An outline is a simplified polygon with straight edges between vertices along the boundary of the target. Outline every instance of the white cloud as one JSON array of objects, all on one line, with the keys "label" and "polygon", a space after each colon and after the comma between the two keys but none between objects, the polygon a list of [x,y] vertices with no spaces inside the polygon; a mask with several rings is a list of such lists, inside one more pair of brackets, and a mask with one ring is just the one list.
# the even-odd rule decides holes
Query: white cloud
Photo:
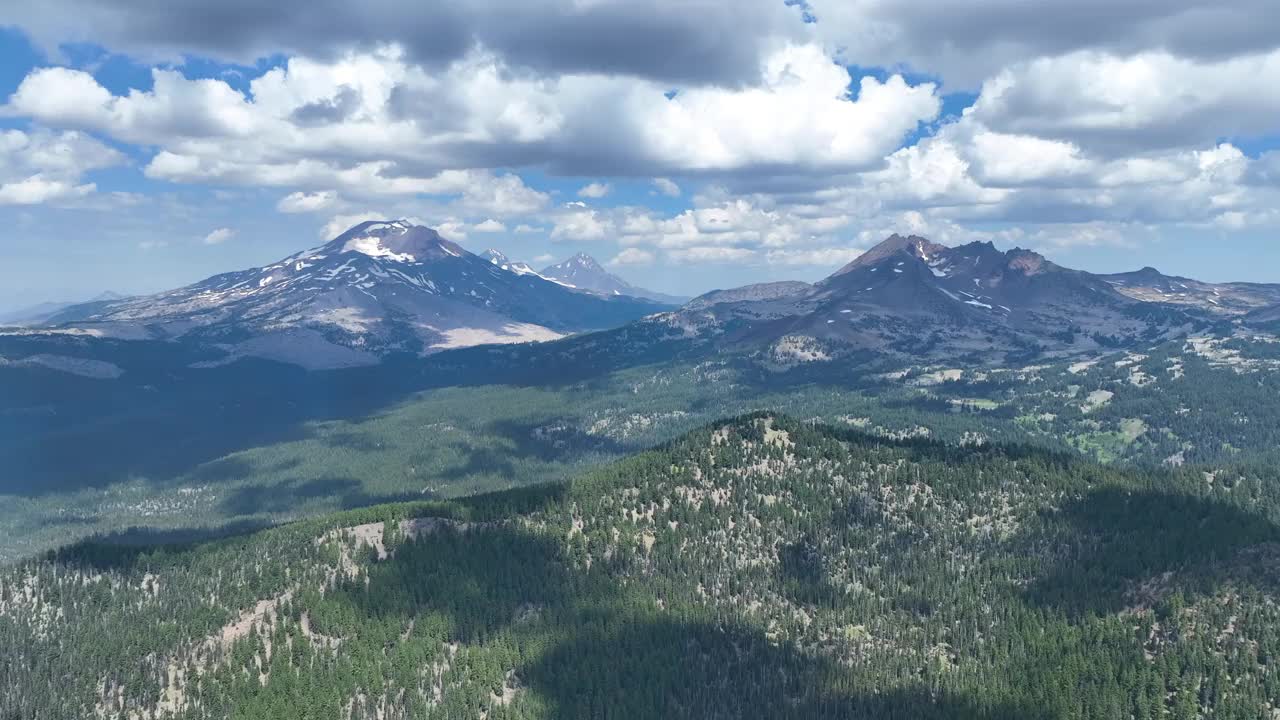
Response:
[{"label": "white cloud", "polygon": [[124,155],[83,133],[71,131],[57,133],[37,128],[29,133],[19,130],[0,131],[0,205],[32,205],[81,199],[95,192],[96,183],[82,181],[85,174],[91,171],[124,163]]},{"label": "white cloud", "polygon": [[747,248],[712,246],[694,246],[683,248],[673,249],[666,251],[666,255],[675,262],[700,263],[720,263],[735,262],[752,259],[756,256],[756,251]]},{"label": "white cloud", "polygon": [[844,59],[861,66],[904,67],[942,77],[949,86],[959,89],[972,88],[1009,65],[1048,55],[1062,55],[1088,50],[1124,56],[1155,48],[1202,62],[1275,49],[1280,26],[1272,0],[1233,0],[1224,3],[1199,0],[1080,0],[1070,3],[1035,3],[1010,0],[806,0],[819,21],[811,27],[830,45],[841,48]]},{"label": "white cloud", "polygon": [[[85,132],[145,147],[147,177],[171,182],[278,188],[280,212],[325,212],[327,238],[365,217],[364,207],[424,213],[455,238],[501,226],[571,241],[618,241],[618,258],[811,266],[831,266],[892,231],[913,231],[947,242],[1011,237],[1051,247],[1120,243],[1153,236],[1152,226],[1234,231],[1280,222],[1280,154],[1249,159],[1243,141],[1274,133],[1280,106],[1280,27],[1264,0],[1211,4],[1189,0],[1082,0],[1083,6],[1042,7],[1010,0],[808,0],[818,23],[798,23],[802,9],[773,0],[748,0],[704,10],[761,22],[711,35],[675,0],[548,0],[534,9],[502,0],[479,4],[535,23],[529,14],[546,13],[555,28],[570,20],[652,16],[694,35],[671,35],[670,53],[624,56],[618,45],[529,47],[487,25],[471,25],[474,2],[438,16],[471,29],[429,57],[431,43],[395,25],[361,36],[396,0],[379,0],[349,22],[364,41],[317,40],[280,48],[290,59],[241,86],[157,68],[150,88],[113,94],[80,69],[46,68],[28,73],[2,113],[73,132],[7,131],[0,138],[77,138],[74,153],[13,151],[0,144],[0,203],[84,202],[96,189],[84,174],[124,158]],[[530,186],[517,174],[523,167],[576,178],[580,198],[605,198],[611,188],[594,178],[632,177],[652,182],[653,194],[679,198],[686,183],[689,208],[672,214],[641,207],[593,208]],[[938,125],[939,89],[895,74],[939,76],[948,86],[981,89],[973,108]],[[738,69],[733,74],[694,68],[688,58],[710,53]],[[155,29],[130,35],[104,21],[83,31],[130,43]],[[251,47],[262,41],[236,25],[225,30]],[[853,78],[844,62],[888,71]],[[173,41],[176,47],[221,40],[201,34]],[[35,11],[51,34],[67,20]],[[527,53],[561,54],[556,62],[533,61]],[[96,0],[49,0],[61,8]],[[1087,15],[1114,10],[1101,26]],[[923,127],[924,139],[901,145]],[[328,18],[348,11],[326,5]]]},{"label": "white cloud", "polygon": [[506,227],[503,223],[491,218],[476,224],[472,228],[473,231],[483,233],[499,233],[508,231]]},{"label": "white cloud", "polygon": [[96,185],[92,183],[73,185],[64,181],[48,180],[39,175],[0,185],[0,205],[34,205],[56,200],[82,197],[95,191]]},{"label": "white cloud", "polygon": [[550,235],[551,239],[560,240],[585,241],[602,239],[614,233],[614,226],[610,219],[597,210],[574,208],[555,217]]},{"label": "white cloud", "polygon": [[235,231],[229,228],[223,227],[209,232],[203,239],[203,243],[207,245],[215,245],[220,244],[234,237]]},{"label": "white cloud", "polygon": [[653,183],[658,192],[669,197],[677,197],[681,195],[681,188],[676,183],[669,179],[660,177],[653,180]]},{"label": "white cloud", "polygon": [[768,251],[765,256],[766,262],[779,265],[796,266],[829,267],[836,268],[846,264],[857,257],[862,251],[858,249],[835,247],[806,250],[790,250],[780,249]]},{"label": "white cloud", "polygon": [[328,208],[337,201],[337,194],[332,191],[322,191],[311,193],[298,191],[290,194],[281,199],[277,205],[279,211],[285,213],[299,213],[314,212]]},{"label": "white cloud", "polygon": [[655,259],[654,253],[638,248],[632,247],[624,249],[607,263],[612,266],[638,266],[649,265],[653,263]]},{"label": "white cloud", "polygon": [[581,188],[577,193],[579,197],[598,199],[607,196],[611,191],[611,186],[607,183],[593,182]]},{"label": "white cloud", "polygon": [[[36,69],[23,80],[4,111],[51,125],[95,129],[124,141],[161,148],[147,167],[148,176],[180,182],[210,182],[341,190],[354,195],[461,192],[452,171],[510,165],[513,158],[570,173],[605,167],[620,175],[661,170],[733,172],[764,168],[809,172],[873,165],[919,125],[936,117],[940,103],[933,83],[911,85],[896,74],[883,81],[862,77],[855,98],[847,89],[853,78],[817,45],[782,45],[763,59],[758,83],[738,87],[690,86],[668,98],[669,86],[623,75],[588,74],[543,76],[515,72],[501,57],[478,49],[437,71],[413,65],[398,46],[322,60],[297,57],[251,81],[246,95],[218,79],[187,79],[175,70],[152,70],[153,88],[114,96],[83,71],[61,68]],[[522,210],[537,203],[518,202]]]},{"label": "white cloud", "polygon": [[998,131],[1071,141],[1089,150],[1115,156],[1137,151],[1214,143],[1221,137],[1258,135],[1274,132],[1280,112],[1280,49],[1263,53],[1213,61],[1187,60],[1159,50],[1124,56],[1088,51],[1043,58],[1009,67],[982,84],[981,95],[967,116]]},{"label": "white cloud", "polygon": [[552,262],[556,259],[553,255],[544,253],[534,257],[533,262],[540,265],[543,264],[547,264]]},{"label": "white cloud", "polygon": [[467,225],[463,222],[457,219],[449,218],[435,225],[435,228],[440,235],[446,239],[454,241],[463,241],[468,238]]},{"label": "white cloud", "polygon": [[321,229],[319,233],[322,239],[329,241],[356,225],[368,221],[379,221],[394,217],[384,212],[368,210],[363,212],[339,214],[332,216]]},{"label": "white cloud", "polygon": [[975,163],[976,174],[983,182],[998,186],[1017,185],[1058,178],[1065,178],[1085,172],[1092,166],[1081,154],[1080,149],[1072,143],[1022,135],[1003,134],[984,131],[973,134],[971,141],[971,156]]}]

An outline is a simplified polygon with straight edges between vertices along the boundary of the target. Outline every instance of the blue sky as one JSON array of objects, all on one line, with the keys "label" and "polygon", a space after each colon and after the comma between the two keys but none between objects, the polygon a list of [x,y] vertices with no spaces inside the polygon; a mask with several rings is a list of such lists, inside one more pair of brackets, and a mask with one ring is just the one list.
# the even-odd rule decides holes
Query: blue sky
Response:
[{"label": "blue sky", "polygon": [[[636,284],[683,295],[768,279],[819,279],[891,232],[915,232],[950,245],[977,240],[1035,248],[1064,266],[1116,272],[1146,265],[1207,280],[1280,281],[1280,151],[1280,29],[1264,5],[1244,0],[1228,8],[1187,1],[1094,3],[1115,18],[1109,35],[1091,31],[1063,9],[1023,18],[1003,0],[877,3],[743,1],[692,16],[679,3],[546,0],[536,16],[505,0],[435,10],[378,0],[359,12],[336,0],[260,18],[249,3],[231,3],[216,14],[195,0],[132,9],[102,0],[55,0],[0,12],[0,309],[103,292],[148,293],[286,256],[368,217],[414,217],[476,252],[490,246],[537,265],[587,251]],[[714,29],[728,18],[741,32],[731,38]]]}]

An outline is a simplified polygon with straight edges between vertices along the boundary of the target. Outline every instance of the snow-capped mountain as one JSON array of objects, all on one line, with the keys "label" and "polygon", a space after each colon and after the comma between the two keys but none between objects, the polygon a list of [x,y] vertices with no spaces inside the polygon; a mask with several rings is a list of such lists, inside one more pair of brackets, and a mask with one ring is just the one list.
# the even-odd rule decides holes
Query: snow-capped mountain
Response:
[{"label": "snow-capped mountain", "polygon": [[401,221],[372,221],[359,224],[328,243],[264,267],[218,275],[190,286],[150,296],[73,306],[49,318],[48,324],[70,326],[111,337],[169,339],[197,342],[226,352],[220,363],[244,356],[264,357],[319,368],[376,363],[387,352],[427,353],[470,345],[552,340],[571,333],[613,327],[665,308],[661,305],[629,297],[605,298],[574,291],[534,274],[509,270],[470,253],[430,229]]},{"label": "snow-capped mountain", "polygon": [[719,344],[761,350],[781,364],[831,359],[853,352],[891,353],[915,357],[987,360],[1072,354],[1181,336],[1213,321],[1205,312],[1131,298],[1099,276],[1058,266],[1033,251],[1018,249],[1002,252],[989,243],[972,243],[952,249],[920,237],[893,235],[827,278],[809,287],[801,283],[771,284],[713,293],[695,299],[682,309],[647,320],[678,328],[681,337],[699,337]]},{"label": "snow-capped mountain", "polygon": [[644,298],[667,304],[678,305],[689,299],[664,294],[637,287],[609,272],[592,257],[582,252],[562,262],[544,268],[539,272],[543,276],[571,287],[606,296],[627,296]]},{"label": "snow-capped mountain", "polygon": [[1239,315],[1280,303],[1280,284],[1234,282],[1224,283],[1210,283],[1183,277],[1164,275],[1154,268],[1149,266],[1137,271],[1099,276],[1123,294],[1143,301],[1193,306],[1210,312],[1228,315]]},{"label": "snow-capped mountain", "polygon": [[522,262],[513,261],[501,252],[494,249],[487,249],[478,255],[504,270],[510,271],[520,275],[531,275],[542,276],[526,263]]}]

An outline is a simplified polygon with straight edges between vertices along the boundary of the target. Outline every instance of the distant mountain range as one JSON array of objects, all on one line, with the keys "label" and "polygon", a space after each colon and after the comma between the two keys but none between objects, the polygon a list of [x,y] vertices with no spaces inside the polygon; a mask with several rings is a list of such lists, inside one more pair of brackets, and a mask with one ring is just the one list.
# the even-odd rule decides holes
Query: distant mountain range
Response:
[{"label": "distant mountain range", "polygon": [[572,333],[613,327],[670,307],[648,300],[628,296],[606,297],[576,290],[515,266],[504,267],[470,253],[428,228],[401,221],[372,221],[359,224],[328,243],[264,267],[218,275],[184,288],[149,296],[105,300],[61,308],[44,318],[42,325],[122,339],[178,339],[222,352],[211,363],[231,362],[240,357],[263,357],[316,369],[377,363],[382,356],[394,352],[425,354],[471,345],[552,340]]},{"label": "distant mountain range", "polygon": [[1231,283],[1218,285],[1163,276],[1151,269],[1120,275],[1098,275],[1061,267],[1032,251],[1018,248],[1003,253],[988,242],[946,247],[917,236],[893,235],[819,283],[772,283],[709,293],[676,310],[643,321],[654,329],[630,337],[673,337],[726,350],[752,352],[769,367],[789,367],[866,353],[953,362],[996,363],[1068,356],[1152,344],[1256,318],[1265,319],[1268,301],[1280,302],[1280,285]]},{"label": "distant mountain range", "polygon": [[[1065,268],[1028,249],[998,250],[989,242],[947,247],[917,236],[893,235],[818,283],[776,282],[710,292],[674,308],[671,297],[645,291],[616,278],[585,254],[538,271],[492,250],[475,256],[429,229],[402,221],[364,222],[324,245],[261,268],[216,276],[184,288],[146,297],[103,299],[50,311],[37,328],[7,333],[11,349],[17,334],[124,340],[176,340],[202,351],[196,365],[221,365],[246,357],[268,358],[313,369],[375,364],[391,353],[426,355],[466,346],[546,341],[593,330],[614,330],[538,350],[503,352],[501,363],[526,367],[588,365],[662,361],[676,353],[739,353],[773,370],[859,357],[899,357],[912,361],[993,364],[1057,358],[1142,347],[1195,334],[1230,334],[1239,328],[1274,329],[1280,321],[1280,284],[1210,283],[1163,275],[1150,267],[1131,273],[1101,275]],[[9,365],[22,363],[23,354],[9,349]]]},{"label": "distant mountain range", "polygon": [[606,296],[629,296],[649,299],[661,303],[678,305],[687,302],[689,298],[663,294],[634,286],[621,278],[608,272],[591,256],[580,253],[560,263],[548,266],[540,271],[541,275],[573,287]]},{"label": "distant mountain range", "polygon": [[536,272],[528,263],[513,261],[499,251],[489,248],[480,255],[503,269],[523,275],[535,275],[571,288],[605,296],[626,296],[646,299],[669,305],[680,305],[688,301],[688,297],[674,296],[640,288],[609,272],[588,254],[580,253],[560,263],[551,265]]}]

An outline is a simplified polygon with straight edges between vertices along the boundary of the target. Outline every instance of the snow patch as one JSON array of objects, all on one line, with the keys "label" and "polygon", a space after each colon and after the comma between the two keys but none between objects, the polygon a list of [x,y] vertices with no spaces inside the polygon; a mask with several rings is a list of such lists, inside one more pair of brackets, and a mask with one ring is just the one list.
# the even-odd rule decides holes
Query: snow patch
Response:
[{"label": "snow patch", "polygon": [[[382,245],[380,238],[375,236],[363,236],[348,240],[344,245],[341,252],[357,252],[372,257],[380,257],[399,262],[415,262],[416,258],[412,255],[405,253],[397,253]],[[445,247],[446,252],[456,256],[454,252]]]},{"label": "snow patch", "polygon": [[440,350],[488,344],[509,344],[552,341],[565,336],[545,327],[528,323],[507,323],[497,330],[486,328],[456,328],[440,331],[442,339],[430,348]]}]

